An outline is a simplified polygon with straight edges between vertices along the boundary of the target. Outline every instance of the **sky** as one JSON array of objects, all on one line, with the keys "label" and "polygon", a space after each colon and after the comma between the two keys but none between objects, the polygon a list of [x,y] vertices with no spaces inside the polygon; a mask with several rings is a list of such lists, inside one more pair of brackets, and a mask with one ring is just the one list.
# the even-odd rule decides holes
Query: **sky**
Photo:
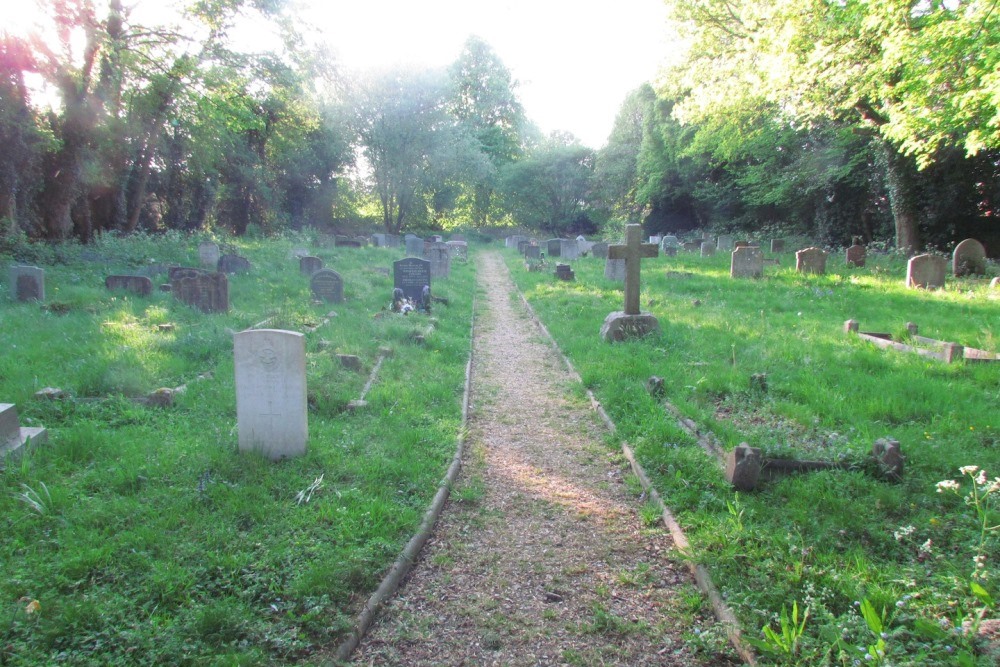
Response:
[{"label": "sky", "polygon": [[[301,29],[327,44],[343,68],[355,72],[401,64],[413,67],[445,67],[455,61],[468,37],[474,35],[486,40],[519,83],[517,91],[528,116],[546,134],[554,130],[569,131],[585,144],[597,149],[605,143],[625,94],[647,81],[654,81],[660,68],[678,53],[667,23],[667,11],[663,0],[293,0],[291,11]],[[17,0],[5,8],[3,21],[10,26],[29,21],[35,10],[33,0]],[[170,12],[173,1],[126,0],[126,6],[137,5],[135,17],[146,11]],[[255,37],[252,27],[246,33],[250,43],[264,44],[269,40]]]}]

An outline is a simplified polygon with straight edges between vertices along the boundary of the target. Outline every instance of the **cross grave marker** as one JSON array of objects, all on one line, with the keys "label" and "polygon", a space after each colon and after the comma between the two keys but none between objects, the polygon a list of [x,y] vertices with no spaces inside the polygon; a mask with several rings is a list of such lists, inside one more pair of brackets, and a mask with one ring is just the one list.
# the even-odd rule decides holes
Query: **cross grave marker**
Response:
[{"label": "cross grave marker", "polygon": [[617,311],[608,315],[601,329],[602,338],[607,341],[619,341],[627,338],[640,337],[659,330],[658,320],[650,314],[640,312],[640,264],[642,258],[657,257],[659,248],[657,244],[642,243],[641,239],[642,229],[640,224],[626,225],[626,243],[619,245],[610,245],[608,249],[608,259],[625,260],[625,296],[624,311]]}]

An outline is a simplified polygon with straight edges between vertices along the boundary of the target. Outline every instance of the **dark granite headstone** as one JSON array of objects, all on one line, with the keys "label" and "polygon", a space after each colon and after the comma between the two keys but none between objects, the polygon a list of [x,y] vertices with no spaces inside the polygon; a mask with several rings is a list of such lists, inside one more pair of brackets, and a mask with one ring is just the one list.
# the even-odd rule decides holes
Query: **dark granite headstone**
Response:
[{"label": "dark granite headstone", "polygon": [[328,302],[339,303],[343,301],[343,281],[341,275],[330,269],[321,268],[311,274],[310,282],[310,286],[313,296],[318,299]]},{"label": "dark granite headstone", "polygon": [[423,287],[431,285],[431,265],[430,261],[418,258],[412,258],[408,257],[393,263],[394,288],[398,288],[402,290],[405,297],[416,303],[421,302]]},{"label": "dark granite headstone", "polygon": [[554,276],[560,280],[571,281],[575,280],[575,274],[570,265],[566,264],[557,263]]},{"label": "dark granite headstone", "polygon": [[551,239],[546,242],[547,248],[547,257],[559,257],[560,255],[562,243],[561,244],[561,239]]},{"label": "dark granite headstone", "polygon": [[540,259],[540,247],[536,245],[524,245],[524,255],[526,259]]}]

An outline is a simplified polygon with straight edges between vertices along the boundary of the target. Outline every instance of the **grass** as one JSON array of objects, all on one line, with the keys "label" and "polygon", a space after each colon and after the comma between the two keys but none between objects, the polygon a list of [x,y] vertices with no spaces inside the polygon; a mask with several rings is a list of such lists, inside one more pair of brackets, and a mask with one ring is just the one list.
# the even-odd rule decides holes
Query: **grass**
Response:
[{"label": "grass", "polygon": [[[373,270],[402,257],[401,249],[312,248],[345,279],[345,303],[314,305],[290,248],[308,244],[309,238],[229,241],[254,263],[253,272],[230,278],[231,311],[224,315],[205,315],[160,293],[134,298],[104,290],[105,274],[130,272],[152,261],[196,265],[198,239],[170,235],[164,238],[105,239],[94,248],[32,249],[46,273],[46,304],[19,304],[0,294],[0,336],[9,352],[0,357],[0,400],[16,403],[22,423],[47,426],[50,442],[6,461],[0,481],[0,664],[285,664],[307,662],[314,651],[338,642],[355,613],[414,531],[452,457],[461,424],[461,400],[469,343],[473,274],[471,266],[453,264],[450,278],[433,282],[434,293],[449,299],[429,317],[382,314],[391,297],[392,279]],[[237,451],[231,333],[271,318],[269,326],[299,329],[318,324],[333,310],[337,315],[306,338],[310,449],[304,457],[276,464]],[[347,402],[358,396],[382,347],[392,348],[361,413],[347,412]],[[189,384],[170,409],[151,408],[130,400],[157,388]],[[31,395],[44,386],[61,387],[70,398],[42,402]],[[361,373],[341,367],[335,354],[358,354],[364,367]],[[434,326],[424,345],[413,344],[412,334]]]},{"label": "grass", "polygon": [[[958,492],[937,493],[937,481],[962,478],[959,467],[975,465],[989,474],[980,492],[1000,473],[1000,364],[946,364],[914,355],[879,349],[842,332],[844,320],[857,319],[863,330],[906,334],[906,321],[918,323],[922,335],[996,352],[1000,349],[1000,300],[980,281],[950,278],[945,290],[923,291],[904,288],[905,260],[894,256],[870,256],[867,269],[848,268],[840,257],[830,256],[825,276],[801,276],[794,271],[794,253],[780,254],[780,265],[766,267],[764,280],[732,280],[726,255],[703,259],[687,253],[643,261],[642,306],[660,320],[661,336],[613,345],[600,341],[599,330],[605,315],[622,307],[622,286],[603,278],[603,260],[574,260],[575,282],[556,281],[548,272],[527,272],[512,250],[506,258],[518,285],[618,426],[618,438],[631,444],[661,494],[680,519],[696,551],[751,634],[768,625],[779,632],[781,608],[810,610],[794,659],[800,664],[852,664],[858,646],[873,643],[859,608],[864,600],[886,617],[884,632],[892,637],[873,659],[899,664],[993,664],[971,637],[949,630],[996,614],[999,534],[981,529],[999,524],[995,493],[981,502],[981,513],[964,502],[977,473],[966,477]],[[725,481],[721,469],[644,389],[652,374],[665,378],[666,399],[731,449],[742,441],[763,449],[766,456],[834,460],[855,464],[848,469],[798,475],[764,483],[751,494],[736,494]],[[900,441],[907,460],[903,481],[891,484],[871,474],[866,462],[875,439],[888,436]],[[950,628],[944,637],[926,630],[931,627]],[[766,389],[752,378],[766,373]]]}]

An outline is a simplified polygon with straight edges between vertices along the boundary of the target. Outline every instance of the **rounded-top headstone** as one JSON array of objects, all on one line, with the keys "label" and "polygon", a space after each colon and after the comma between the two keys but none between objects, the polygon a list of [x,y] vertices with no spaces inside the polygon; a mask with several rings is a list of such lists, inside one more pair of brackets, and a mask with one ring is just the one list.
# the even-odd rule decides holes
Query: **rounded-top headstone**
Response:
[{"label": "rounded-top headstone", "polygon": [[977,240],[969,238],[962,241],[955,247],[953,254],[953,274],[957,277],[968,275],[983,275],[986,271],[986,254],[985,247]]},{"label": "rounded-top headstone", "polygon": [[330,269],[322,268],[311,274],[310,281],[310,286],[313,296],[320,300],[332,303],[339,303],[343,301],[343,281],[340,274]]}]

